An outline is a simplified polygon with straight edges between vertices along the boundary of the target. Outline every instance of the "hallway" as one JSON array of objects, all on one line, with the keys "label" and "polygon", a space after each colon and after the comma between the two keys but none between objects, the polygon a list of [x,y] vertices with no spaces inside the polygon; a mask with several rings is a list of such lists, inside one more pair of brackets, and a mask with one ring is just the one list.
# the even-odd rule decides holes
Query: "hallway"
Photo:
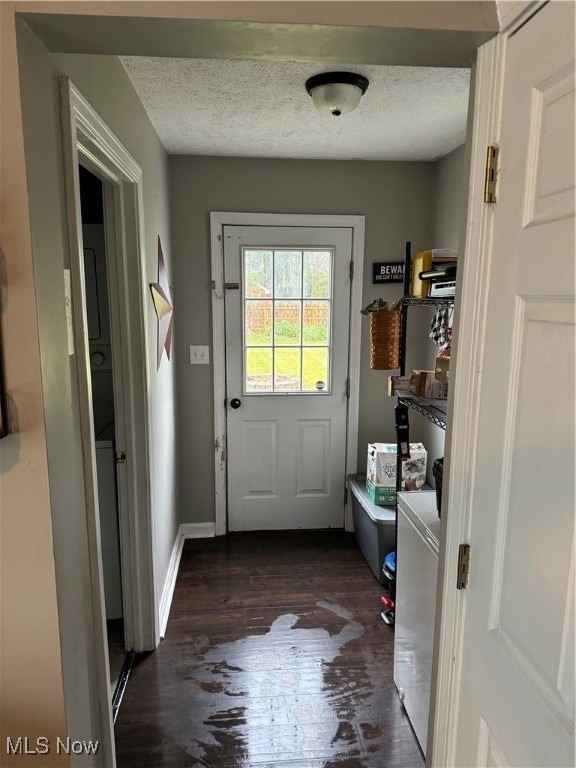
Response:
[{"label": "hallway", "polygon": [[166,634],[157,652],[140,658],[131,673],[115,726],[118,768],[200,767],[215,768],[416,768],[425,764],[393,683],[393,632],[381,621],[379,597],[382,591],[363,558],[352,535],[336,531],[231,534],[225,538],[186,540]]}]

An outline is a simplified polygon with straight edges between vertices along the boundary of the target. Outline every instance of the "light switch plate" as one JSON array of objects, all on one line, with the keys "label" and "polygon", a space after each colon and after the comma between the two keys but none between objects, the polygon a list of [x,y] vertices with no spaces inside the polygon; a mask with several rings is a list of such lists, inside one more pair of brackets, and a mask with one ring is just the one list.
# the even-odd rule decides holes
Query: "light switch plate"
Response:
[{"label": "light switch plate", "polygon": [[209,346],[190,346],[189,350],[190,364],[209,364]]}]

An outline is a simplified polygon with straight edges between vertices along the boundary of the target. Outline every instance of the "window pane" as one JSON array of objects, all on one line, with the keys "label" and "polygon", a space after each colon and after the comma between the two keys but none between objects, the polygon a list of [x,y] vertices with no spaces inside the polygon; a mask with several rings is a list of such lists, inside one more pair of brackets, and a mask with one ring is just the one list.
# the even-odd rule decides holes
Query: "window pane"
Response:
[{"label": "window pane", "polygon": [[332,255],[330,251],[314,251],[310,252],[304,252],[303,283],[303,295],[307,298],[330,298],[331,276],[331,257]]},{"label": "window pane", "polygon": [[274,331],[275,337],[274,341],[276,346],[292,346],[300,344],[301,326],[301,303],[298,301],[275,301],[275,306]]},{"label": "window pane", "polygon": [[272,251],[260,251],[251,249],[244,252],[245,264],[245,276],[244,281],[246,297],[271,297],[272,293],[272,262],[273,256]]},{"label": "window pane", "polygon": [[303,301],[303,320],[302,343],[306,345],[321,345],[325,346],[329,344],[330,308],[330,303],[327,301]]},{"label": "window pane", "polygon": [[333,253],[331,249],[258,249],[253,247],[244,249],[244,335],[246,382],[244,392],[253,394],[279,392],[329,393],[330,389],[329,373],[330,363]]},{"label": "window pane", "polygon": [[302,351],[302,389],[308,391],[329,391],[328,348],[304,348]]},{"label": "window pane", "polygon": [[275,298],[300,298],[302,295],[302,251],[275,251],[274,256],[274,294]]},{"label": "window pane", "polygon": [[246,314],[245,323],[245,344],[251,346],[255,345],[270,346],[272,343],[272,301],[260,300],[247,300],[245,307]]},{"label": "window pane", "polygon": [[272,363],[273,357],[271,348],[248,348],[246,351],[246,381],[245,392],[273,391],[272,376]]},{"label": "window pane", "polygon": [[284,348],[275,350],[274,389],[283,391],[298,390],[301,388],[300,377],[300,348]]}]

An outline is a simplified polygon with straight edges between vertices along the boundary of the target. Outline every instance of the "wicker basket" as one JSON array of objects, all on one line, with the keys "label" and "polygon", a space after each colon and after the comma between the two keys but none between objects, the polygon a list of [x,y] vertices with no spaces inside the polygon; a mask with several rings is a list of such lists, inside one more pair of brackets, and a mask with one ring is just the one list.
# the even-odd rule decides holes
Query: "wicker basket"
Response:
[{"label": "wicker basket", "polygon": [[377,370],[390,370],[399,368],[400,364],[401,301],[391,309],[377,311],[370,313],[371,355],[371,368]]}]

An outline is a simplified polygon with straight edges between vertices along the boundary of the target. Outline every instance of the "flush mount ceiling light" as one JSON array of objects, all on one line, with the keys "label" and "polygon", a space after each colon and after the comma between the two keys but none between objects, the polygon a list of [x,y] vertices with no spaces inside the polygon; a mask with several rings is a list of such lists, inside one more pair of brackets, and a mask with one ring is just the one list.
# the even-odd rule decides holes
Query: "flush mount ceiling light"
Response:
[{"label": "flush mount ceiling light", "polygon": [[315,105],[319,110],[328,112],[335,116],[347,113],[356,108],[362,96],[367,91],[369,80],[363,76],[355,73],[345,72],[331,72],[315,75],[307,80],[305,86]]}]

